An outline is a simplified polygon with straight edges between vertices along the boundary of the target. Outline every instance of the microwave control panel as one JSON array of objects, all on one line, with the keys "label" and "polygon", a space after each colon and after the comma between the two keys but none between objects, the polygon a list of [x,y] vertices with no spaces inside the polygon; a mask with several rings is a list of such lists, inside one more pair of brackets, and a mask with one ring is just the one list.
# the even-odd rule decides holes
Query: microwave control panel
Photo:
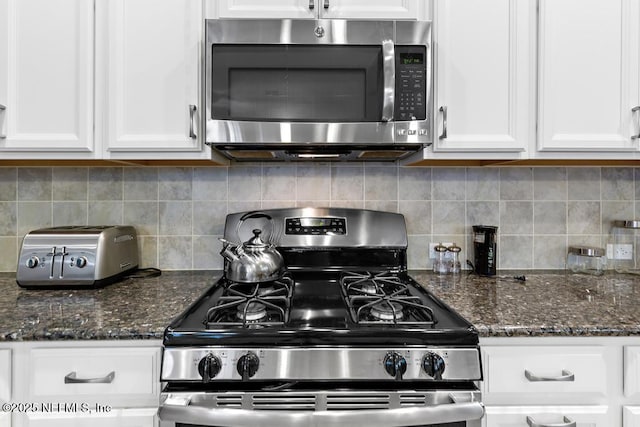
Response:
[{"label": "microwave control panel", "polygon": [[293,235],[342,235],[346,234],[346,218],[334,217],[302,217],[300,218],[286,218],[285,224],[286,234]]},{"label": "microwave control panel", "polygon": [[426,48],[423,46],[395,46],[396,64],[396,88],[395,111],[394,119],[398,121],[426,120],[426,95],[427,81],[426,64],[427,60],[426,55]]}]

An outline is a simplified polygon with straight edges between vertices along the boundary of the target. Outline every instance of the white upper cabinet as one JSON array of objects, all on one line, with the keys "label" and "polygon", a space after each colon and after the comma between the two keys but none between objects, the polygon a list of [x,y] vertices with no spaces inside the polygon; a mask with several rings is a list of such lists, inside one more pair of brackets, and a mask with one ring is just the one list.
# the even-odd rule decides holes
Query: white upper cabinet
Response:
[{"label": "white upper cabinet", "polygon": [[96,152],[93,134],[94,108],[93,76],[94,72],[94,2],[90,0],[2,0],[0,4],[0,106],[0,158],[93,158]]},{"label": "white upper cabinet", "polygon": [[424,8],[426,0],[267,0],[207,0],[209,14],[213,17],[225,18],[298,19],[331,18],[372,19],[419,19]]},{"label": "white upper cabinet", "polygon": [[579,158],[581,154],[593,158],[593,152],[600,151],[598,158],[609,156],[621,158],[634,158],[630,151],[637,151],[639,147],[640,113],[636,108],[640,103],[640,25],[640,0],[540,0],[539,21],[539,106],[538,157]]},{"label": "white upper cabinet", "polygon": [[474,158],[495,158],[517,159],[526,157],[526,149],[535,131],[535,88],[533,70],[535,66],[535,2],[530,0],[436,0],[434,13],[435,65],[435,127],[433,148],[426,151],[424,156],[438,158],[463,158],[465,153],[473,153]]},{"label": "white upper cabinet", "polygon": [[98,80],[100,115],[99,125],[104,126],[101,132],[104,139],[104,158],[136,159],[199,158],[208,155],[209,149],[203,149],[200,121],[202,107],[200,89],[201,48],[203,29],[203,9],[202,0],[109,0],[105,3],[99,2],[99,7],[107,7],[106,11],[98,9],[99,16],[106,15],[105,30],[98,33],[103,38],[98,41]]}]

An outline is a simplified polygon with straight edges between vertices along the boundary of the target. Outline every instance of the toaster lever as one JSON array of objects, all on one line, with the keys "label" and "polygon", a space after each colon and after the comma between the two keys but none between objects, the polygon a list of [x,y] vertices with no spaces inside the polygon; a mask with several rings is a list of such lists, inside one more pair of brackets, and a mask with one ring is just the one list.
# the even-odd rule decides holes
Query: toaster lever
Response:
[{"label": "toaster lever", "polygon": [[50,278],[51,280],[54,276],[54,264],[55,258],[57,254],[56,252],[56,248],[55,245],[47,255],[49,255],[51,256],[50,265]]},{"label": "toaster lever", "polygon": [[60,255],[61,256],[60,265],[60,276],[58,277],[62,278],[64,277],[65,257],[70,254],[66,251],[66,247],[63,247],[61,252],[60,252],[56,255]]}]

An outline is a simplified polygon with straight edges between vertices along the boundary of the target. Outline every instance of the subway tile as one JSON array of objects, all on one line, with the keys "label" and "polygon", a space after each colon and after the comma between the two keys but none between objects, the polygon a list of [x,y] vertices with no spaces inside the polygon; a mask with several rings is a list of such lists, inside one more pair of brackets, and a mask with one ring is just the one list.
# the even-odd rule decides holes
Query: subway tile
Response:
[{"label": "subway tile", "polygon": [[602,168],[601,181],[601,200],[614,201],[633,200],[635,195],[634,176],[634,172],[633,168]]},{"label": "subway tile", "polygon": [[88,197],[89,200],[106,201],[122,200],[123,196],[123,180],[122,182],[123,169],[118,167],[114,168],[105,167],[103,168],[89,168]]},{"label": "subway tile", "polygon": [[186,201],[192,200],[192,192],[193,168],[182,168],[176,167],[174,168],[160,168],[158,173],[159,177],[158,188],[158,200],[165,201],[179,200]]},{"label": "subway tile", "polygon": [[208,270],[223,269],[223,258],[220,254],[222,248],[222,244],[218,238],[222,236],[199,236],[195,235],[193,238],[193,268],[200,270]]},{"label": "subway tile", "polygon": [[399,213],[404,214],[408,234],[431,234],[432,210],[432,202],[426,201],[399,201]]},{"label": "subway tile", "polygon": [[190,234],[189,236],[162,236],[158,237],[158,244],[159,264],[163,270],[187,270],[193,267],[192,262],[193,258],[192,237]]},{"label": "subway tile", "polygon": [[534,237],[530,235],[499,235],[499,242],[497,246],[498,258],[497,269],[529,269],[533,268],[533,241]]},{"label": "subway tile", "polygon": [[227,210],[226,202],[212,201],[193,201],[193,235],[222,235],[224,231],[224,227]]},{"label": "subway tile", "polygon": [[17,194],[17,201],[50,201],[52,198],[52,168],[19,168],[18,171]]},{"label": "subway tile", "polygon": [[153,201],[158,200],[158,178],[158,168],[124,168],[124,200],[147,201]]},{"label": "subway tile", "polygon": [[302,200],[315,201],[330,200],[331,196],[331,166],[328,164],[301,164],[297,166],[296,174],[297,190],[297,199]]},{"label": "subway tile", "polygon": [[88,168],[65,168],[53,168],[52,175],[52,197],[54,201],[86,201],[88,198]]},{"label": "subway tile", "polygon": [[471,201],[466,203],[466,226],[465,231],[471,234],[472,226],[475,225],[491,225],[498,226],[500,219],[500,202],[496,201]]},{"label": "subway tile", "polygon": [[434,201],[432,204],[432,215],[433,219],[432,226],[432,230],[433,234],[466,234],[465,202],[457,201]]}]

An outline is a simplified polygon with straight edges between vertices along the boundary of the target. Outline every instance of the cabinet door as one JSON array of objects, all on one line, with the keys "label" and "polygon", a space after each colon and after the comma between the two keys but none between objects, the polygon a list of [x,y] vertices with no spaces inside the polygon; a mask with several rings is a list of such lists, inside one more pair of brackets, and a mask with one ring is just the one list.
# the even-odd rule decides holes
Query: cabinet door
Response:
[{"label": "cabinet door", "polygon": [[640,396],[640,346],[625,346],[624,351],[624,394],[628,397],[636,397]]},{"label": "cabinet door", "polygon": [[42,158],[62,157],[67,158],[86,158],[94,156],[93,118],[94,112],[93,90],[94,54],[94,2],[89,0],[5,0],[0,3],[0,105],[0,151],[3,157]]},{"label": "cabinet door", "polygon": [[640,427],[640,407],[636,406],[635,407],[631,406],[624,406],[623,409],[623,427]]},{"label": "cabinet door", "polygon": [[531,70],[535,62],[534,36],[535,2],[528,0],[487,0],[480,2],[472,0],[437,0],[435,4],[436,80],[436,111],[437,115],[433,152],[492,152],[491,157],[517,158],[526,149],[529,139],[534,135],[533,118],[535,113],[533,74]]},{"label": "cabinet door", "polygon": [[155,427],[157,424],[156,414],[157,408],[129,409],[112,409],[106,412],[95,413],[91,407],[92,413],[80,411],[71,410],[67,412],[62,411],[57,413],[29,413],[24,416],[24,427],[84,427],[88,426],[97,427]]},{"label": "cabinet door", "polygon": [[[263,0],[207,0],[208,16],[211,15],[221,18],[246,18],[269,19],[311,19],[317,17],[317,9],[316,4],[318,0],[271,0],[267,1]],[[211,12],[217,8],[217,12]]]},{"label": "cabinet door", "polygon": [[317,0],[320,12],[320,16],[324,18],[375,19],[389,19],[412,20],[419,19],[420,13],[419,2],[416,0]]},{"label": "cabinet door", "polygon": [[[640,102],[639,86],[640,16],[640,0],[541,0],[539,20],[539,121],[538,150],[545,151],[585,152],[592,151],[638,151],[638,139],[632,139],[632,134],[638,134],[637,122],[640,111],[632,111]],[[626,154],[619,157],[630,158]]]},{"label": "cabinet door", "polygon": [[199,88],[201,55],[201,38],[203,27],[201,0],[109,0],[106,38],[101,44],[107,51],[107,67],[105,102],[106,106],[105,157],[110,158],[199,158],[204,154],[199,126],[201,111]]},{"label": "cabinet door", "polygon": [[615,424],[611,421],[615,418],[609,414],[608,406],[546,406],[542,407],[538,406],[521,406],[499,407],[486,406],[486,427],[528,427],[531,425],[528,420],[536,425],[562,426],[567,425],[574,421],[576,422],[576,427],[609,427]]}]

